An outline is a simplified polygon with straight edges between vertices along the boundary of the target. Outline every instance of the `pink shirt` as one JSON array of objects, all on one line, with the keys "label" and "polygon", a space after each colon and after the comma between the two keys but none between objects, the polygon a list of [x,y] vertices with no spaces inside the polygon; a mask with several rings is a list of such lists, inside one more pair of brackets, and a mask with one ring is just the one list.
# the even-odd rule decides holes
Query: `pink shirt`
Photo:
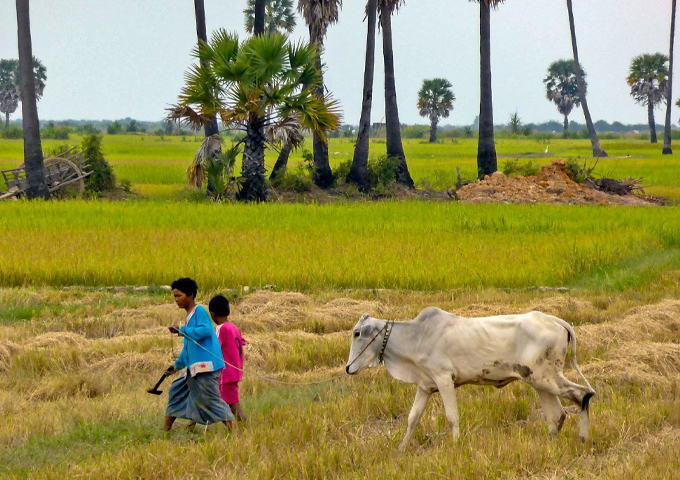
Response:
[{"label": "pink shirt", "polygon": [[226,322],[216,327],[216,331],[219,341],[226,366],[221,372],[220,380],[220,384],[239,382],[242,378],[243,372],[234,368],[243,369],[244,352],[243,347],[246,343],[241,334],[240,330],[232,322]]}]

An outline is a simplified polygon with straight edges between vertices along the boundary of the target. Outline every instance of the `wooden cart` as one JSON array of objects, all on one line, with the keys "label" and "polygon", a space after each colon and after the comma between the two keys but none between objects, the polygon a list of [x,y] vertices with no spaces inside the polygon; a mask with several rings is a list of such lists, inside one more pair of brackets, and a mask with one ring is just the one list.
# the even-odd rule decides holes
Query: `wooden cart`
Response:
[{"label": "wooden cart", "polygon": [[[80,198],[85,191],[85,178],[93,173],[83,158],[83,152],[71,155],[72,149],[53,157],[44,158],[45,175],[48,189],[52,197],[60,199],[75,198]],[[23,197],[26,193],[27,183],[24,163],[17,168],[0,171],[8,191],[0,193],[0,200]]]}]

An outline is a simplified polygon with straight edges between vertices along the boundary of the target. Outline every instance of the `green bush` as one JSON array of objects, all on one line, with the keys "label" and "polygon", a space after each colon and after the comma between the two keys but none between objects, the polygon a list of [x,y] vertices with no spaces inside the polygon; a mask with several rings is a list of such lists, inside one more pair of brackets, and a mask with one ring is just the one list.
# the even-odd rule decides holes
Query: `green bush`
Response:
[{"label": "green bush", "polygon": [[333,175],[336,183],[344,184],[348,175],[351,169],[352,163],[352,159],[348,159],[341,162],[333,171]]},{"label": "green bush", "polygon": [[384,191],[395,182],[399,163],[399,157],[388,157],[385,155],[369,159],[368,164],[367,172],[371,183],[371,187],[379,192]]},{"label": "green bush", "polygon": [[45,139],[68,140],[70,135],[74,130],[69,126],[62,126],[58,127],[51,121],[46,128],[41,129],[41,138]]},{"label": "green bush", "polygon": [[537,175],[540,171],[540,166],[535,164],[530,160],[523,164],[517,159],[508,159],[502,166],[501,170],[504,175],[508,177],[513,176],[521,176],[526,177],[533,176]]},{"label": "green bush", "polygon": [[89,165],[89,169],[94,173],[87,177],[85,183],[87,192],[91,194],[96,194],[113,190],[116,185],[116,179],[112,167],[106,160],[102,151],[102,136],[91,134],[84,137],[80,146],[80,150],[85,152],[82,159]]},{"label": "green bush", "polygon": [[309,169],[302,165],[299,165],[294,169],[287,168],[282,174],[278,174],[271,182],[274,188],[285,191],[292,191],[298,193],[302,193],[310,191],[312,189],[313,183]]},{"label": "green bush", "polygon": [[117,120],[107,126],[107,133],[111,135],[115,135],[121,133],[123,130],[122,126]]},{"label": "green bush", "polygon": [[86,135],[91,134],[100,134],[101,132],[98,128],[94,127],[92,123],[88,123],[86,124],[81,126],[76,129],[76,132],[82,134]]},{"label": "green bush", "polygon": [[23,129],[15,125],[10,125],[9,127],[0,131],[0,136],[4,139],[19,139],[23,138]]},{"label": "green bush", "polygon": [[412,139],[422,139],[429,136],[429,132],[430,128],[428,126],[420,125],[416,125],[412,126],[409,126],[402,128],[401,133],[403,138]]}]

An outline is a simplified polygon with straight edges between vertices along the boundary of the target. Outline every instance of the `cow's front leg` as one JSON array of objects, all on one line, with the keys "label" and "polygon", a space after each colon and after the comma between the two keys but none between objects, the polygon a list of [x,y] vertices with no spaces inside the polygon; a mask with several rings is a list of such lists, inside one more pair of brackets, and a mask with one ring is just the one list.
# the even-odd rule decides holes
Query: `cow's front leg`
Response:
[{"label": "cow's front leg", "polygon": [[446,416],[452,430],[453,439],[456,440],[460,437],[459,426],[459,417],[455,385],[452,377],[447,376],[436,380],[437,386],[440,392],[445,409]]},{"label": "cow's front leg", "polygon": [[426,408],[427,403],[431,395],[429,391],[422,388],[423,387],[418,386],[414,402],[408,418],[408,424],[406,433],[399,447],[399,451],[404,452],[413,435],[415,429],[419,423]]}]

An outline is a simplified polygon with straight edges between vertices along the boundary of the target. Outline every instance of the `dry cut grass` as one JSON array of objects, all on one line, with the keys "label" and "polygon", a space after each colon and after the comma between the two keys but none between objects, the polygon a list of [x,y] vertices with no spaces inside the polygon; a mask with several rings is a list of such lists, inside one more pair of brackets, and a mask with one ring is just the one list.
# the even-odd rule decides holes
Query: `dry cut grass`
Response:
[{"label": "dry cut grass", "polygon": [[[233,318],[248,339],[246,367],[251,372],[287,381],[306,382],[340,376],[338,380],[320,385],[292,387],[272,383],[248,374],[242,383],[242,400],[250,420],[229,434],[217,426],[190,433],[179,428],[167,437],[159,432],[167,396],[154,397],[144,393],[180,348],[179,339],[172,340],[165,327],[182,317],[169,299],[155,294],[95,289],[0,289],[0,297],[12,308],[43,306],[29,319],[0,322],[0,476],[24,478],[256,478],[512,478],[671,478],[677,472],[680,449],[680,290],[676,272],[647,293],[631,290],[616,294],[575,291],[564,295],[549,291],[464,291],[424,293],[386,290],[304,293],[260,291],[240,298],[233,307]],[[582,445],[577,438],[577,409],[571,408],[563,431],[557,439],[550,439],[533,389],[515,382],[502,390],[468,386],[458,390],[463,436],[457,444],[451,440],[440,400],[435,396],[406,455],[396,454],[414,392],[413,387],[390,378],[382,368],[352,377],[343,376],[350,340],[348,332],[364,311],[385,319],[408,320],[429,304],[463,315],[473,316],[538,309],[569,319],[576,327],[579,364],[599,394],[592,403],[593,441]],[[566,374],[576,381],[573,369]]]}]

